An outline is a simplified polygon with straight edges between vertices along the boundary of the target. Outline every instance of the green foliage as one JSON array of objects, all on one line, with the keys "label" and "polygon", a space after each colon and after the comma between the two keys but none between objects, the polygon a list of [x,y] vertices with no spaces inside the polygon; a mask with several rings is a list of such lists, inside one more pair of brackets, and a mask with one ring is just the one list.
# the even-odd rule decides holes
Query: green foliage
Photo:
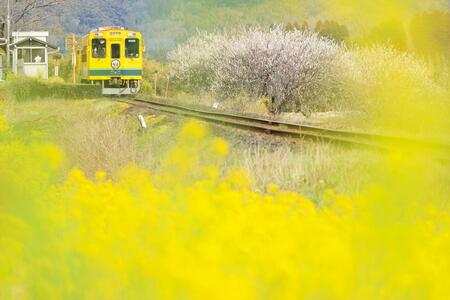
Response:
[{"label": "green foliage", "polygon": [[72,80],[72,67],[71,56],[69,55],[59,55],[57,56],[53,56],[49,57],[49,74],[54,75],[54,70],[56,66],[58,66],[59,72],[58,76],[64,80],[66,82],[71,82]]},{"label": "green foliage", "polygon": [[147,58],[143,60],[143,73],[142,92],[147,95],[155,95],[155,82],[156,84],[156,96],[166,96],[167,85],[169,84],[169,88],[168,90],[170,93],[170,84],[169,80],[170,75],[168,69],[166,65],[160,62]]},{"label": "green foliage", "polygon": [[349,35],[349,33],[348,28],[344,25],[338,23],[338,22],[330,20],[329,20],[322,21],[318,21],[316,24],[315,28],[315,32],[316,32],[321,36],[332,39],[339,43],[343,42],[348,39]]},{"label": "green foliage", "polygon": [[450,59],[450,12],[442,11],[436,11],[434,12],[426,13],[415,15],[411,21],[410,30],[413,44],[415,51],[429,58],[442,58],[448,62]]},{"label": "green foliage", "polygon": [[370,45],[381,44],[393,47],[399,50],[407,50],[407,38],[405,29],[404,25],[401,21],[397,20],[389,20],[391,21],[384,22],[380,24],[375,27],[361,40],[362,44]]},{"label": "green foliage", "polygon": [[305,31],[310,31],[310,30],[315,32],[319,35],[333,40],[339,43],[346,41],[349,37],[349,32],[348,27],[344,25],[332,20],[326,20],[324,21],[320,20],[316,23],[315,27],[310,29],[309,24],[306,20],[301,24],[297,22],[288,22],[284,29],[287,31],[292,31],[296,30]]},{"label": "green foliage", "polygon": [[288,31],[300,30],[301,31],[308,31],[310,30],[308,22],[304,21],[301,25],[297,22],[292,23],[290,22],[285,26],[285,30]]},{"label": "green foliage", "polygon": [[97,98],[101,96],[101,91],[98,85],[78,85],[66,84],[60,79],[53,78],[47,81],[42,79],[22,77],[17,77],[12,79],[6,83],[8,93],[17,101],[27,101],[39,98],[50,98],[73,99],[86,99]]},{"label": "green foliage", "polygon": [[411,54],[403,52],[391,47],[375,47],[348,51],[343,54],[338,65],[340,81],[344,88],[350,109],[363,112],[364,117],[360,119],[361,126],[368,127],[374,127],[417,135],[430,136],[431,134],[444,136],[447,129],[445,126],[449,111],[448,99],[445,99],[445,89],[437,84],[433,77],[433,69],[431,65]]}]

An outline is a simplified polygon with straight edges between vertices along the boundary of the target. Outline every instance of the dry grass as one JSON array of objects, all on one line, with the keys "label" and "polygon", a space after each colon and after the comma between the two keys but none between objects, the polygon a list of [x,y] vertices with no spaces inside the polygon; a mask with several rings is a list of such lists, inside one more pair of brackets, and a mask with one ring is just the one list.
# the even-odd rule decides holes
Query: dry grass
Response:
[{"label": "dry grass", "polygon": [[90,100],[78,101],[61,101],[57,99],[44,99],[44,100],[24,102],[25,103],[7,102],[3,110],[8,121],[20,132],[31,133],[33,139],[39,138],[45,141],[49,140],[58,144],[63,148],[69,159],[71,167],[78,167],[90,176],[101,170],[111,173],[128,164],[136,163],[143,159],[143,153],[139,153],[136,147],[138,137],[137,133],[139,129],[137,125],[132,123],[129,117],[118,114],[126,107],[120,104],[108,100],[94,101]]},{"label": "dry grass", "polygon": [[[160,116],[146,117],[150,128],[147,132],[142,132],[135,116],[145,111],[130,111],[126,114],[120,113],[126,108],[122,105],[109,100],[91,101],[93,100],[74,101],[42,100],[19,103],[11,102],[3,108],[9,123],[13,124],[19,131],[30,132],[30,127],[37,133],[43,133],[40,138],[57,143],[63,148],[69,159],[71,167],[78,167],[91,177],[99,170],[112,174],[119,169],[129,164],[135,164],[147,169],[158,171],[165,154],[172,147],[179,123],[179,119]],[[244,138],[237,132],[224,129],[215,133],[223,136],[232,143],[232,151],[226,162],[224,168],[235,166],[243,167],[254,179],[254,189],[263,191],[269,183],[274,183],[285,189],[299,191],[318,200],[326,189],[333,188],[343,192],[357,192],[365,179],[364,175],[371,159],[367,159],[368,154],[364,151],[339,148],[332,145],[311,143],[306,142],[290,144],[285,141],[272,140],[266,136],[256,136],[249,134]]]},{"label": "dry grass", "polygon": [[286,190],[298,191],[319,202],[323,195],[329,188],[343,193],[351,194],[360,192],[362,188],[370,180],[370,171],[381,157],[377,153],[369,150],[343,148],[335,145],[318,143],[299,142],[295,143],[278,143],[272,144],[269,137],[252,144],[237,143],[234,147],[228,163],[232,165],[241,166],[250,174],[254,181],[254,188],[263,192],[269,183],[273,183]]},{"label": "dry grass", "polygon": [[61,141],[67,153],[80,169],[84,171],[89,175],[95,174],[99,169],[111,174],[115,171],[129,164],[135,164],[139,161],[140,155],[136,148],[137,136],[130,131],[129,124],[129,120],[123,116],[113,117],[99,113],[83,116],[64,130]]}]

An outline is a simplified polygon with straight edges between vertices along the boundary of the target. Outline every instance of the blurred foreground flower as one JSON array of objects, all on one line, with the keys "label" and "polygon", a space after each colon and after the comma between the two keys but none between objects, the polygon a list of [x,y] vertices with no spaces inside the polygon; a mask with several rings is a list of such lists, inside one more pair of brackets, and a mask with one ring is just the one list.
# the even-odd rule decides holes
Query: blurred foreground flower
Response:
[{"label": "blurred foreground flower", "polygon": [[[410,185],[415,175],[398,177],[394,171],[385,175],[386,184],[378,183],[365,195],[346,196],[327,191],[327,204],[319,208],[299,194],[280,190],[276,185],[269,185],[267,195],[251,191],[251,179],[243,170],[233,169],[223,175],[218,172],[217,164],[228,152],[228,145],[222,140],[213,138],[205,126],[197,122],[189,122],[182,128],[175,148],[167,154],[167,161],[161,173],[153,174],[133,166],[125,168],[110,180],[105,172],[99,172],[93,181],[78,170],[72,170],[63,183],[57,183],[56,168],[62,162],[62,153],[50,145],[28,145],[15,142],[4,135],[0,141],[0,299],[446,299],[450,294],[448,283],[450,266],[450,212],[437,210],[417,185]],[[406,167],[398,159],[392,167],[396,172]],[[408,167],[406,173],[416,170]]]}]

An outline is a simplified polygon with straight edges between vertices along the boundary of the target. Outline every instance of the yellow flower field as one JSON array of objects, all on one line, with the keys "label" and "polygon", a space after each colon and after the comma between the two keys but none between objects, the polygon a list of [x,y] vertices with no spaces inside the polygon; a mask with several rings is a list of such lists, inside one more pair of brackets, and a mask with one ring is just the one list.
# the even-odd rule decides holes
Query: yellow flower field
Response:
[{"label": "yellow flower field", "polygon": [[34,142],[23,142],[4,121],[0,120],[0,299],[419,299],[446,299],[450,294],[449,280],[450,220],[449,211],[441,208],[420,185],[426,168],[418,156],[408,159],[396,154],[389,156],[381,178],[360,195],[340,195],[330,190],[326,193],[326,202],[319,206],[296,192],[283,191],[275,185],[269,185],[266,193],[256,193],[250,189],[251,178],[241,170],[233,168],[224,173],[218,168],[230,149],[226,141],[214,137],[204,125],[190,120],[180,130],[175,147],[167,153],[162,170],[156,174],[131,165],[113,176],[100,171],[93,180],[77,169],[63,175],[64,153],[56,146]]}]

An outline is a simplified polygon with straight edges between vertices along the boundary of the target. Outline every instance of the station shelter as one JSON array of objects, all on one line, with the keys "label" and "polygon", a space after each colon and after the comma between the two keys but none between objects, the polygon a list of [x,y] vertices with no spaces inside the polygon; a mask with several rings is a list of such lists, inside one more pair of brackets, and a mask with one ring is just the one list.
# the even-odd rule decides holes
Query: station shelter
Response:
[{"label": "station shelter", "polygon": [[59,49],[55,46],[48,43],[47,40],[50,33],[42,31],[39,32],[33,31],[27,32],[12,32],[12,43],[10,46],[12,52],[11,69],[13,73],[30,77],[37,77],[47,79],[49,78],[48,62],[49,54],[57,52]]}]

